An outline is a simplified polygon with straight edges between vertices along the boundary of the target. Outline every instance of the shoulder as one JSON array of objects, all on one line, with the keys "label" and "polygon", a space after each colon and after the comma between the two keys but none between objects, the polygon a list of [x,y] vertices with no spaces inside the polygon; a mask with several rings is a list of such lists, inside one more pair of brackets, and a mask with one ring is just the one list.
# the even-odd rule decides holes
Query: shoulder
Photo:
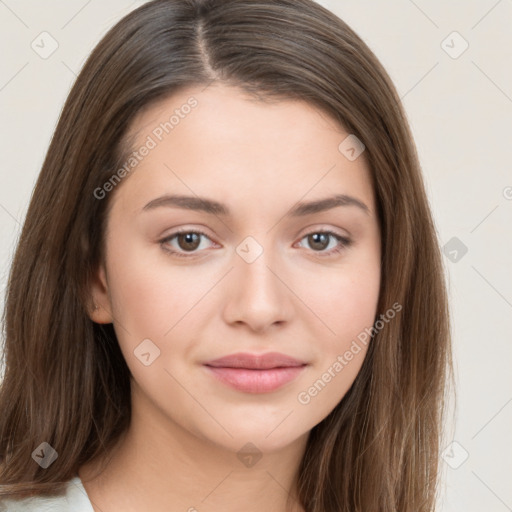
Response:
[{"label": "shoulder", "polygon": [[59,496],[55,497],[37,497],[25,498],[17,500],[12,499],[8,499],[0,501],[0,512],[37,512],[35,511],[45,512],[49,511],[62,512],[71,510],[69,507],[64,496]]},{"label": "shoulder", "polygon": [[10,499],[0,500],[0,512],[94,512],[91,504],[85,490],[79,477],[77,476],[68,482],[65,494],[56,496],[41,496],[21,499],[19,500]]}]

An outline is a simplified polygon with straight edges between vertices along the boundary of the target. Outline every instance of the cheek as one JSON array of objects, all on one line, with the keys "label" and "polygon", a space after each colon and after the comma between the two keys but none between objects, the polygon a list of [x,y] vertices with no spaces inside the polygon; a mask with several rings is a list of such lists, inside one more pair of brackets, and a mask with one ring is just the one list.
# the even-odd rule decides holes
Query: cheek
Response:
[{"label": "cheek", "polygon": [[358,278],[351,278],[341,275],[336,279],[331,279],[328,294],[310,294],[310,307],[322,321],[315,321],[316,328],[312,335],[316,342],[315,361],[311,372],[296,397],[301,413],[316,424],[327,416],[336,406],[349,390],[360,371],[367,353],[370,340],[369,329],[374,324],[379,293],[379,272],[366,272]]},{"label": "cheek", "polygon": [[147,247],[133,246],[113,243],[110,255],[111,268],[109,274],[109,283],[114,317],[120,325],[124,326],[128,332],[138,336],[162,338],[208,289],[210,279],[203,280],[182,266],[174,266],[166,260],[166,255],[156,244],[149,252]]},{"label": "cheek", "polygon": [[173,370],[173,361],[183,359],[189,350],[186,329],[195,304],[204,293],[207,283],[198,283],[196,277],[188,272],[166,265],[163,255],[151,260],[147,253],[143,256],[141,251],[119,245],[111,251],[111,267],[109,282],[115,331],[122,353],[136,383],[150,396],[161,399],[164,404],[167,395],[179,393],[179,387],[165,370]]},{"label": "cheek", "polygon": [[312,314],[316,331],[324,334],[319,338],[326,341],[325,349],[329,350],[343,348],[339,345],[354,337],[367,327],[371,326],[375,319],[380,289],[380,267],[376,261],[369,264],[347,265],[334,270],[330,269],[322,275],[318,273],[301,282],[302,296],[306,298],[305,302]]},{"label": "cheek", "polygon": [[335,271],[320,273],[302,283],[302,292],[307,299],[307,305],[314,314],[310,326],[315,329],[311,334],[315,340],[316,358],[313,371],[296,400],[303,407],[308,405],[307,410],[316,418],[326,416],[344,396],[353,383],[359,372],[366,356],[370,339],[369,331],[375,320],[380,289],[380,264],[378,251],[371,250],[366,253],[358,253],[357,258],[349,259]]}]

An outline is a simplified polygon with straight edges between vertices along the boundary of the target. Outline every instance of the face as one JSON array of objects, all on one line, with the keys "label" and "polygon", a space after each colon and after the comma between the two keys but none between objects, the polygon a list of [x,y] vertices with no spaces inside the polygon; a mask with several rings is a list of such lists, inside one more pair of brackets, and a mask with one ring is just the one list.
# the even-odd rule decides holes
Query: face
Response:
[{"label": "face", "polygon": [[[370,175],[364,152],[355,159],[344,141],[348,134],[324,113],[301,101],[258,102],[240,90],[213,84],[205,89],[189,88],[140,113],[130,129],[135,139],[133,164],[120,183],[102,199],[110,201],[105,250],[105,265],[100,267],[92,290],[94,302],[100,306],[90,317],[98,323],[112,322],[132,377],[132,400],[137,400],[169,426],[234,451],[250,441],[262,451],[280,448],[304,436],[328,415],[348,391],[362,365],[368,346],[357,337],[374,323],[380,284],[380,236]],[[324,201],[344,195],[341,201]]]}]

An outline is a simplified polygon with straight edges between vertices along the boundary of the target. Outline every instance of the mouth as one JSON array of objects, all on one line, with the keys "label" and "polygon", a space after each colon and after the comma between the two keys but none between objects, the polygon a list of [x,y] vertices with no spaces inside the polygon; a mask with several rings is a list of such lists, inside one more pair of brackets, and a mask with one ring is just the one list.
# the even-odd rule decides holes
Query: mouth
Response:
[{"label": "mouth", "polygon": [[276,390],[298,377],[308,365],[307,363],[286,355],[278,353],[269,353],[260,355],[237,353],[207,362],[203,365],[211,375],[227,385],[240,391],[250,393],[268,393]]}]

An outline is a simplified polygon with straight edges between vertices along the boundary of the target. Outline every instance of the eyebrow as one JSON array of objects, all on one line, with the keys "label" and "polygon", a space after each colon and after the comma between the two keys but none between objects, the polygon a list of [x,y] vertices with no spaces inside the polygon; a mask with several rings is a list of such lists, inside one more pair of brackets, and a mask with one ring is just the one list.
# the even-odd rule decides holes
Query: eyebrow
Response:
[{"label": "eyebrow", "polygon": [[[152,200],[142,208],[142,212],[153,210],[159,207],[176,207],[190,210],[199,211],[214,215],[229,216],[231,215],[229,208],[224,204],[217,201],[202,197],[181,195],[164,195]],[[299,202],[285,215],[288,217],[299,217],[321,212],[337,207],[344,206],[355,206],[369,215],[370,211],[367,205],[357,198],[343,194],[337,194],[327,198],[306,202]]]}]

